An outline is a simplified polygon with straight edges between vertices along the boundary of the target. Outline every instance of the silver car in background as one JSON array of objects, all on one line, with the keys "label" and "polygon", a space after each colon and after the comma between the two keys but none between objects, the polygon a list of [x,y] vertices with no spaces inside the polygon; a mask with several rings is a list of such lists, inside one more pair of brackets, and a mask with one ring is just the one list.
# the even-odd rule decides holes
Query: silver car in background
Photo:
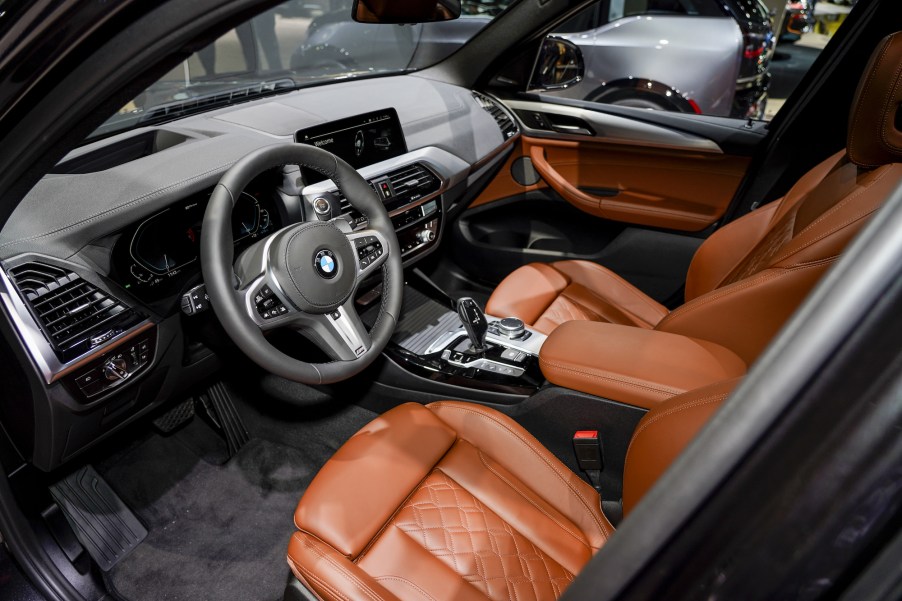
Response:
[{"label": "silver car in background", "polygon": [[[758,27],[749,22],[741,23],[729,16],[714,16],[714,1],[707,11],[696,9],[693,14],[648,10],[641,14],[618,16],[615,12],[606,19],[594,17],[604,24],[581,31],[557,34],[581,48],[585,64],[585,78],[577,84],[551,93],[564,97],[636,107],[735,117],[759,117],[763,109],[769,77],[766,69],[774,45],[768,14],[762,10]],[[709,0],[690,0],[693,7],[702,7]],[[687,0],[672,4],[691,5]]]},{"label": "silver car in background", "polygon": [[[645,108],[744,118],[760,118],[763,113],[769,76],[767,69],[774,43],[770,15],[760,0],[612,0],[593,4],[563,24],[553,36],[564,38],[580,47],[585,65],[585,76],[578,84],[545,93],[570,98]],[[450,54],[490,22],[488,15],[505,10],[507,2],[468,3],[484,13],[466,14],[459,20],[410,26],[371,25],[349,21],[346,12],[337,11],[313,19],[306,43],[295,51],[291,65],[293,69],[346,73],[358,63],[378,68],[380,62],[397,67],[399,55],[409,56],[408,69],[433,63]]]}]

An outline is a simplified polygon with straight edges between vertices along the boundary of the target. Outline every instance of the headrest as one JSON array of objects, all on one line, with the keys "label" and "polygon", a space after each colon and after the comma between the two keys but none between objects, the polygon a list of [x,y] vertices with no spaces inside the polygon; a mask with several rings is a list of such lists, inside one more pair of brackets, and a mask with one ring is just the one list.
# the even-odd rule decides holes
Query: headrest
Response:
[{"label": "headrest", "polygon": [[902,32],[888,36],[882,40],[873,54],[860,82],[852,105],[847,146],[850,160],[861,167],[875,167],[889,163],[902,162]]}]

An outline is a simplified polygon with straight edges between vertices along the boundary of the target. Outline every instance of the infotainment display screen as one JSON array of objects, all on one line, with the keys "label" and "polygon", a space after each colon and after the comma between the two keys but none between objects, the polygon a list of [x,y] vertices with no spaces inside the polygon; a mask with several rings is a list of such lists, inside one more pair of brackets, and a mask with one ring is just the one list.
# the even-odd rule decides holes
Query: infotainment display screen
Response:
[{"label": "infotainment display screen", "polygon": [[[327,123],[298,131],[296,135],[296,142],[309,144],[330,151],[358,169],[378,162],[405,154],[407,149],[397,112],[392,107],[382,110],[368,113]],[[301,168],[307,185],[324,180],[325,176],[309,169]]]}]

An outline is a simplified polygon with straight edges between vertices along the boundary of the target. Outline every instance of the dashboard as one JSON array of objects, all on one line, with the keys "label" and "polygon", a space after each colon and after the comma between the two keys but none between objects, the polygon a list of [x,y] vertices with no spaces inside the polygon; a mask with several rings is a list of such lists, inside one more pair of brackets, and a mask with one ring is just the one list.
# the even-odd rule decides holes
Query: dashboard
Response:
[{"label": "dashboard", "polygon": [[[260,99],[95,141],[70,153],[24,197],[0,233],[0,302],[9,319],[0,321],[11,350],[0,364],[22,366],[17,374],[3,376],[7,394],[0,401],[0,420],[8,426],[23,457],[40,469],[53,470],[99,440],[176,396],[192,394],[198,383],[217,377],[223,366],[215,321],[204,298],[199,256],[203,217],[210,194],[224,173],[247,154],[272,144],[304,141],[335,152],[355,167],[382,199],[396,229],[405,267],[421,260],[439,247],[446,222],[463,210],[478,189],[472,188],[504,163],[519,132],[515,117],[496,100],[454,85],[409,75],[343,82],[292,91],[278,97]],[[368,225],[331,180],[289,164],[255,178],[237,201],[231,222],[236,255],[277,230],[302,221],[345,219],[354,230]],[[362,294],[371,295],[379,283],[371,280]],[[34,404],[24,410],[5,399]]]}]

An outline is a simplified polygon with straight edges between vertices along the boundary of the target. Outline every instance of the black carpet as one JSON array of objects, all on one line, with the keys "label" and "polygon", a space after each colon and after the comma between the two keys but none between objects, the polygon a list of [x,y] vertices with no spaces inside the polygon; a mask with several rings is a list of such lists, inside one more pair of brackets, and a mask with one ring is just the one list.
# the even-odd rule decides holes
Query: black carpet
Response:
[{"label": "black carpet", "polygon": [[[255,437],[235,457],[222,465],[215,464],[226,459],[221,441],[197,418],[184,429],[168,437],[153,434],[96,468],[150,530],[146,539],[107,574],[107,582],[114,595],[129,601],[162,600],[211,600],[274,601],[281,598],[290,574],[285,559],[288,540],[294,530],[293,510],[310,480],[340,444],[373,415],[355,407],[350,412],[295,430],[293,440],[274,442]],[[263,429],[258,422],[250,434],[259,436]],[[282,424],[285,433],[292,431],[291,424]]]}]

